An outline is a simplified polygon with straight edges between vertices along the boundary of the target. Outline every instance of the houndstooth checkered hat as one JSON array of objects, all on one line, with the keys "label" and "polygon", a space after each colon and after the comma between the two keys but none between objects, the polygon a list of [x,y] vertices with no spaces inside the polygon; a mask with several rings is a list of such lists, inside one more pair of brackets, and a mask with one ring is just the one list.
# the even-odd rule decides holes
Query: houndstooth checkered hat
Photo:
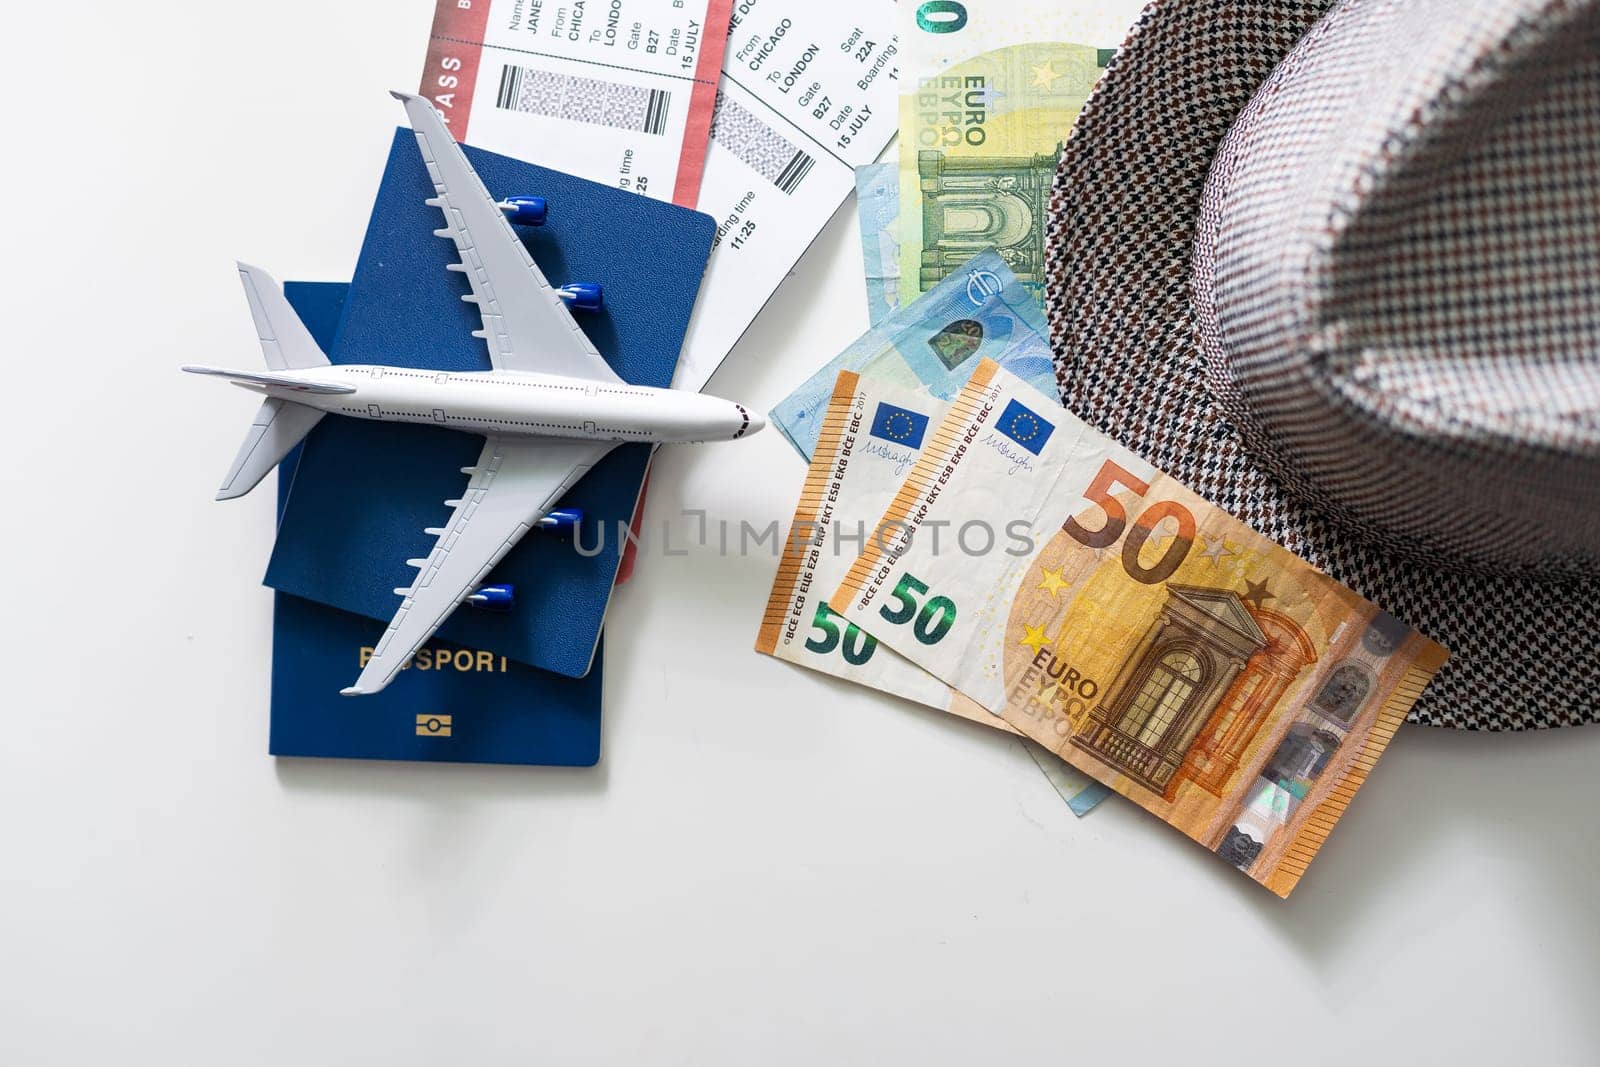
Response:
[{"label": "houndstooth checkered hat", "polygon": [[1600,722],[1600,0],[1156,0],[1145,11],[1081,114],[1062,155],[1051,203],[1048,304],[1064,404],[1180,480],[1450,648],[1454,655],[1414,709],[1412,721],[1470,729],[1519,729]]}]

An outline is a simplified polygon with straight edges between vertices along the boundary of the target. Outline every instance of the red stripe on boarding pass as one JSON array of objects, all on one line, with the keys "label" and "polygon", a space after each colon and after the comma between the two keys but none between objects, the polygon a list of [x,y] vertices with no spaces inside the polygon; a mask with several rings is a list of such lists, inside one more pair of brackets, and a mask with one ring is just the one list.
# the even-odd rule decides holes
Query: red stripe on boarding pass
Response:
[{"label": "red stripe on boarding pass", "polygon": [[[691,208],[696,207],[703,174],[705,154],[709,151],[709,141],[717,84],[720,78],[730,23],[732,0],[710,0],[701,37],[702,48],[696,64],[683,143],[685,151],[680,163],[672,199],[673,204]],[[697,146],[698,151],[688,151],[689,146]]]},{"label": "red stripe on boarding pass", "polygon": [[457,141],[465,141],[491,0],[438,0],[436,7],[419,93],[432,101]]}]

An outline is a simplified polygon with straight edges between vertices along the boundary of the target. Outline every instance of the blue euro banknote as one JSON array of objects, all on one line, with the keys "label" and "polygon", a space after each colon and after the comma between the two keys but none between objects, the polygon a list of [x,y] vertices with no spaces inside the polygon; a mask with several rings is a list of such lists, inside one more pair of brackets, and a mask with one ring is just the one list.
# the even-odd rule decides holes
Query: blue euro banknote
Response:
[{"label": "blue euro banknote", "polygon": [[877,325],[900,306],[900,288],[899,245],[896,229],[899,207],[899,170],[897,162],[871,164],[856,168],[857,205],[869,320],[872,325]]},{"label": "blue euro banknote", "polygon": [[809,462],[838,373],[846,369],[945,401],[954,399],[982,358],[991,358],[1059,404],[1059,397],[1045,319],[1033,294],[1014,276],[997,253],[990,249],[977,255],[914,302],[892,312],[770,410],[774,424]]}]

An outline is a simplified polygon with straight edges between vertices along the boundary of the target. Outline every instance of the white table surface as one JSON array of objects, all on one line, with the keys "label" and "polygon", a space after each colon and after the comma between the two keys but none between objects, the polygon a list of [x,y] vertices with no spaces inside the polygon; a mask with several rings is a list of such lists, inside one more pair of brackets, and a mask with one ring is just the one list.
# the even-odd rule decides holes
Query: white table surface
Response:
[{"label": "white table surface", "polygon": [[[232,263],[245,257],[286,278],[347,278],[399,109],[382,90],[416,85],[431,11],[428,0],[355,4],[292,2],[252,5],[136,4],[16,5],[11,21],[3,304],[4,680],[0,745],[0,1063],[617,1063],[1589,1063],[1600,1062],[1599,729],[1504,737],[1405,728],[1290,902],[1279,901],[1132,805],[1116,801],[1077,821],[1013,740],[791,668],[750,651],[772,559],[646,558],[614,603],[608,634],[603,762],[592,771],[277,760],[266,755],[270,594],[259,583],[273,530],[269,491],[224,507],[210,497],[252,411],[248,398],[176,371],[187,360],[253,366],[257,350]],[[838,215],[714,380],[711,390],[765,408],[866,326],[854,220]],[[713,519],[788,517],[803,467],[776,432],[739,445],[671,448],[656,463],[651,509],[705,508]]]}]

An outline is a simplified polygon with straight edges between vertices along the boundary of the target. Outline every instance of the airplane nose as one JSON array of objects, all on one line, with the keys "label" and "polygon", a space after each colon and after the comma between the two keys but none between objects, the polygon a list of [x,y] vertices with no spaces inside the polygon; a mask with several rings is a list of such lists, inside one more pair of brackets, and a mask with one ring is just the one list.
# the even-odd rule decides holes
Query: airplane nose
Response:
[{"label": "airplane nose", "polygon": [[763,416],[759,413],[750,411],[742,405],[735,403],[734,407],[742,420],[733,435],[734,440],[759,432],[766,424]]}]

